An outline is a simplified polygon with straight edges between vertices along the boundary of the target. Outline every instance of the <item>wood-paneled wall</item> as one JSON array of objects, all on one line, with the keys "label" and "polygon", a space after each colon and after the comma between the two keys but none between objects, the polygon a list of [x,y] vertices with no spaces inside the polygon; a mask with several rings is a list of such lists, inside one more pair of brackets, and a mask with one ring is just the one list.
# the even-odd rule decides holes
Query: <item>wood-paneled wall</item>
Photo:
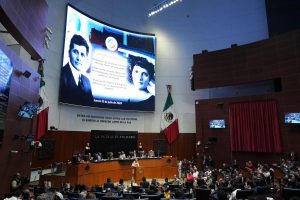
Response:
[{"label": "wood-paneled wall", "polygon": [[44,0],[0,0],[0,21],[13,37],[18,41],[20,45],[24,47],[35,60],[42,58],[44,58],[44,48],[43,48],[45,37],[45,32],[47,24],[48,10],[48,6],[46,1]]},{"label": "wood-paneled wall", "polygon": [[198,54],[194,55],[193,73],[194,75],[194,85],[195,89],[220,87],[255,82],[265,80],[269,80],[277,78],[282,78],[283,84],[283,89],[287,91],[291,91],[298,87],[294,83],[298,84],[299,70],[300,72],[299,62],[300,46],[299,48],[300,38],[300,29],[265,40],[241,46],[233,46],[232,48]]},{"label": "wood-paneled wall", "polygon": [[[195,104],[196,114],[196,139],[203,142],[198,152],[201,158],[203,154],[211,154],[217,163],[225,162],[230,163],[233,159],[237,159],[243,166],[246,160],[253,160],[257,162],[278,162],[282,156],[286,156],[290,151],[294,151],[300,156],[299,140],[300,138],[300,126],[295,126],[284,124],[284,113],[289,112],[300,112],[300,30],[297,30],[262,41],[245,45],[217,51],[194,55],[194,85],[196,89],[233,85],[277,78],[281,78],[281,89],[262,95],[252,95],[241,97],[223,98],[204,100],[197,100]],[[232,102],[262,100],[264,99],[276,99],[278,106],[278,112],[283,151],[279,154],[249,153],[244,153],[238,152],[232,153],[230,150],[230,136],[228,112],[228,104]],[[208,119],[225,118],[227,127],[226,129],[208,129]],[[216,137],[218,142],[212,143],[208,143],[208,137]]]},{"label": "wood-paneled wall", "polygon": [[[34,154],[32,168],[40,167],[45,168],[50,166],[58,162],[65,162],[71,159],[74,152],[83,152],[86,143],[90,141],[90,132],[59,131],[50,131],[41,139],[46,140],[51,140],[55,141],[54,155],[52,159],[47,159],[43,160],[39,158],[39,153],[37,150]],[[166,155],[175,157],[179,160],[182,160],[184,158],[190,159],[194,156],[195,152],[195,134],[184,133],[186,134],[180,134],[175,142],[170,145],[166,143]],[[153,150],[154,146],[155,140],[165,140],[165,136],[159,133],[138,133],[138,142],[141,142],[144,150],[146,151]]]},{"label": "wood-paneled wall", "polygon": [[[14,135],[31,135],[35,133],[36,120],[23,119],[16,116],[20,107],[25,102],[32,102],[37,103],[39,97],[40,75],[22,61],[18,55],[13,52],[0,40],[0,48],[11,60],[13,64],[13,69],[23,72],[26,70],[32,74],[28,79],[23,76],[17,76],[13,73],[11,85],[3,138],[3,143],[0,149],[0,174],[1,178],[0,185],[0,197],[9,192],[9,184],[13,176],[16,172],[20,172],[22,176],[30,176],[32,153],[29,148],[28,142],[19,140],[14,140]],[[48,6],[45,0],[16,0],[12,1],[8,0],[0,0],[0,21],[8,31],[19,43],[24,49],[26,49],[33,59],[37,60],[44,57],[44,51],[43,47],[45,35],[45,29],[47,21],[48,10]],[[20,152],[17,154],[11,153],[11,149]]]},{"label": "wood-paneled wall", "polygon": [[[14,139],[14,135],[35,135],[35,120],[21,118],[17,115],[20,108],[25,102],[37,103],[39,96],[39,74],[30,67],[25,64],[20,58],[1,41],[0,42],[0,49],[11,59],[13,67],[12,79],[11,83],[8,106],[6,116],[5,126],[2,146],[0,148],[0,175],[1,179],[0,184],[0,198],[6,193],[9,192],[9,184],[15,173],[20,172],[24,176],[29,176],[31,164],[32,154],[29,147],[30,147],[28,142],[24,140]],[[26,70],[30,72],[31,76],[27,78],[23,76],[17,76],[15,72],[17,70],[23,72]],[[11,153],[11,150],[15,150],[19,152],[19,154]]]}]

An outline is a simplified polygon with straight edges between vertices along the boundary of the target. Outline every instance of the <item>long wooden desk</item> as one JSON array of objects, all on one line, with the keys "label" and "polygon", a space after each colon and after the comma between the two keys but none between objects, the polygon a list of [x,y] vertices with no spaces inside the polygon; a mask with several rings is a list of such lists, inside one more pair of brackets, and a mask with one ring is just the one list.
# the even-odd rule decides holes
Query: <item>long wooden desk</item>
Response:
[{"label": "long wooden desk", "polygon": [[[94,184],[102,185],[106,180],[109,176],[113,182],[118,182],[121,177],[125,180],[131,180],[133,175],[133,169],[131,166],[133,160],[108,160],[104,161],[95,163],[90,162],[77,164],[67,164],[66,169],[66,175],[64,176],[44,175],[40,177],[40,185],[45,181],[51,181],[52,185],[56,187],[60,186],[64,183],[79,184],[84,184],[89,187],[96,185]],[[178,175],[178,167],[176,158],[168,157],[164,157],[160,158],[149,158],[139,159],[140,167],[136,168],[134,175],[135,182],[139,183],[144,175],[147,178],[173,178],[174,174]]]}]

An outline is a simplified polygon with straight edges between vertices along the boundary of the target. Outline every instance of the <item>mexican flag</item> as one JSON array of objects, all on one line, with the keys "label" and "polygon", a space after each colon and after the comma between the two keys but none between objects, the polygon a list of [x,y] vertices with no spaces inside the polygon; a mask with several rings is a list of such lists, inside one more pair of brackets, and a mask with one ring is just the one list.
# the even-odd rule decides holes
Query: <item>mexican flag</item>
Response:
[{"label": "mexican flag", "polygon": [[37,114],[36,127],[35,139],[36,141],[41,139],[48,131],[48,121],[49,105],[45,87],[44,74],[44,61],[43,59],[39,61],[38,72],[40,75],[40,96],[39,100],[40,108]]},{"label": "mexican flag", "polygon": [[167,85],[168,94],[163,111],[161,121],[161,132],[163,132],[167,139],[169,144],[171,144],[175,141],[179,134],[178,121],[177,114],[176,116],[174,105],[171,94],[171,85]]}]

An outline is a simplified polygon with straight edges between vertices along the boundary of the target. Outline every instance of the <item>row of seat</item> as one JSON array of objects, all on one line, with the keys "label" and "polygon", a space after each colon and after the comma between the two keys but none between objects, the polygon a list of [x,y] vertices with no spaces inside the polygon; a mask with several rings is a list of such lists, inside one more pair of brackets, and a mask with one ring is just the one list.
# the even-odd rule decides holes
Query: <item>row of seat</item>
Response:
[{"label": "row of seat", "polygon": [[[108,200],[132,199],[139,199],[158,200],[163,199],[161,194],[142,194],[138,192],[123,192],[121,196],[106,196],[106,193],[100,192],[94,192],[96,196],[97,199]],[[255,195],[261,195],[273,193],[270,186],[260,186],[262,187],[258,187],[254,190],[255,189],[245,190],[238,190],[236,194],[236,198],[239,199],[248,199],[248,197]],[[194,196],[193,196],[195,199],[207,200],[211,199],[211,190],[209,189],[201,188],[198,188],[194,189]],[[281,195],[285,200],[289,200],[290,198],[295,196],[300,197],[300,189],[292,188],[283,188],[282,191]],[[77,193],[69,193],[68,195],[68,199],[73,200],[79,200],[80,198],[79,194]],[[193,197],[192,196],[187,196],[185,197],[191,199]]]}]

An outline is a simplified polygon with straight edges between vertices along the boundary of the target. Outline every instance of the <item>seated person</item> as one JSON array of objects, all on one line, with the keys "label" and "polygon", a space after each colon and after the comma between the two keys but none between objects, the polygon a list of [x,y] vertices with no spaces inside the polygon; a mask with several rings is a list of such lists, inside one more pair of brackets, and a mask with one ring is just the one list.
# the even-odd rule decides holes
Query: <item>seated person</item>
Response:
[{"label": "seated person", "polygon": [[153,186],[155,185],[150,185],[149,189],[146,189],[148,195],[154,195],[161,194],[160,189],[159,191],[158,187]]},{"label": "seated person", "polygon": [[180,185],[181,184],[180,179],[176,176],[178,175],[174,174],[174,179],[172,183],[174,185]]},{"label": "seated person", "polygon": [[92,161],[93,160],[93,156],[92,158],[91,153],[87,153],[89,154],[84,154],[83,156],[83,160],[86,162]]},{"label": "seated person", "polygon": [[11,182],[10,188],[11,194],[12,195],[16,195],[14,196],[20,195],[21,192],[23,188],[23,185],[21,175],[20,173],[16,173],[13,178]]},{"label": "seated person", "polygon": [[107,178],[107,180],[103,185],[104,190],[107,190],[108,188],[113,189],[114,187],[114,183],[112,183],[111,178]]},{"label": "seated person", "polygon": [[155,154],[153,150],[149,150],[148,155],[148,157],[152,158],[150,157],[155,157]]},{"label": "seated person", "polygon": [[141,188],[149,188],[150,184],[146,179],[147,178],[143,177],[141,182],[140,183]]},{"label": "seated person", "polygon": [[153,187],[158,188],[160,185],[158,181],[154,178],[151,180],[151,182],[150,186],[155,186]]},{"label": "seated person", "polygon": [[170,199],[171,197],[171,193],[169,189],[165,189],[167,190],[164,190],[164,198],[166,199]]},{"label": "seated person", "polygon": [[95,162],[103,160],[102,159],[102,154],[103,153],[99,152],[95,154],[94,159]]},{"label": "seated person", "polygon": [[253,171],[255,167],[251,160],[250,159],[247,163],[246,161],[245,168],[246,169],[250,172],[252,172]]},{"label": "seated person", "polygon": [[135,151],[130,151],[129,153],[129,157],[132,158],[136,158],[136,151],[134,150]]},{"label": "seated person", "polygon": [[138,156],[142,158],[146,156],[145,155],[144,151],[138,151]]},{"label": "seated person", "polygon": [[79,153],[77,154],[73,154],[72,159],[72,164],[77,164],[81,162],[81,154]]},{"label": "seated person", "polygon": [[107,159],[111,159],[110,160],[114,158],[113,152],[107,152]]},{"label": "seated person", "polygon": [[168,178],[166,177],[164,180],[163,186],[164,188],[168,188],[168,186],[172,183],[170,183]]},{"label": "seated person", "polygon": [[118,185],[117,183],[117,188],[118,192],[124,191],[125,187],[126,189],[124,182],[125,181],[121,178],[119,181]]},{"label": "seated person", "polygon": [[119,157],[119,159],[126,159],[126,155],[124,151],[121,151]]}]

